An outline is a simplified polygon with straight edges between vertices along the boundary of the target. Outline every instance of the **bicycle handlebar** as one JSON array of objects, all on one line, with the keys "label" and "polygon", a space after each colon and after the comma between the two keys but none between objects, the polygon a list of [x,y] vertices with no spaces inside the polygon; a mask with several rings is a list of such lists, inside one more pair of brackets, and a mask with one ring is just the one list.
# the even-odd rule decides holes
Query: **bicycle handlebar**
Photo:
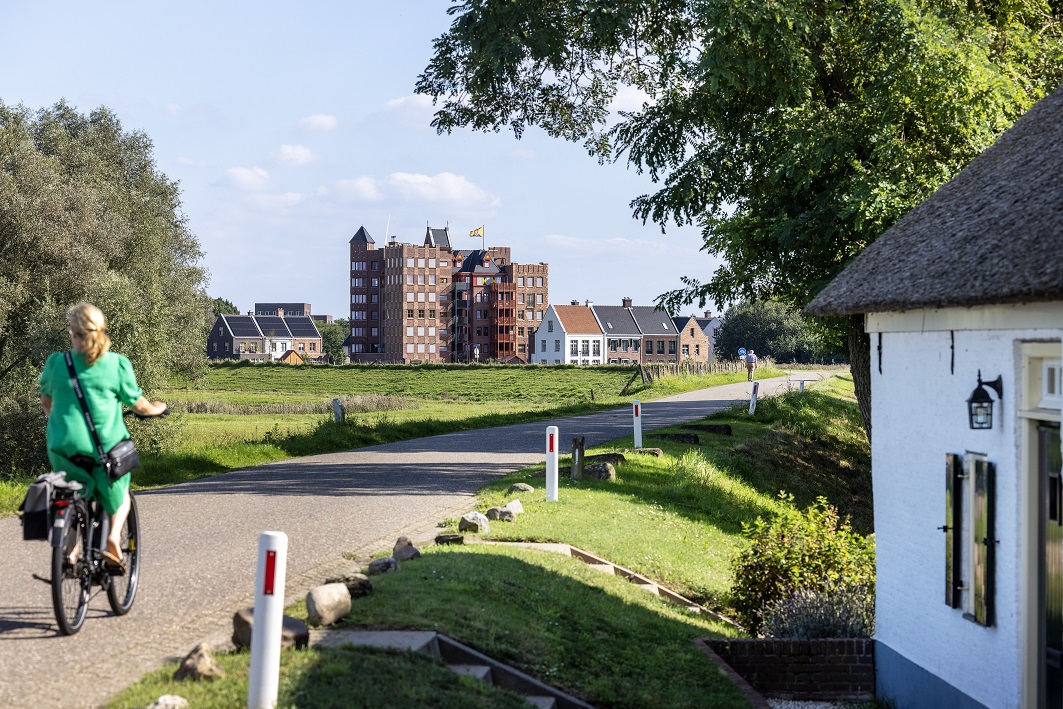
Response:
[{"label": "bicycle handlebar", "polygon": [[124,411],[123,415],[126,416],[132,415],[141,420],[152,418],[166,418],[171,412],[168,406],[161,413],[153,415],[142,415],[131,409]]}]

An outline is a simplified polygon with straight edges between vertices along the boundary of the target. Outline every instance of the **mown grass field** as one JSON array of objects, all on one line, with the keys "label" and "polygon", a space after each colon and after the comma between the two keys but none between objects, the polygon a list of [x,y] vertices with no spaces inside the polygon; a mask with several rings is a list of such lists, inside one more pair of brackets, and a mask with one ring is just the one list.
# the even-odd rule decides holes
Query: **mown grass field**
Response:
[{"label": "mown grass field", "polygon": [[[561,479],[558,502],[545,502],[541,466],[519,471],[481,489],[474,507],[482,511],[518,496],[506,493],[513,482],[529,482],[536,491],[518,495],[525,511],[512,523],[493,522],[485,540],[563,542],[584,548],[652,578],[711,609],[728,615],[732,558],[746,543],[741,526],[792,504],[805,509],[820,495],[853,519],[854,528],[865,534],[873,531],[869,449],[849,379],[837,376],[804,391],[761,401],[753,418],[741,406],[705,420],[732,425],[732,437],[699,432],[700,444],[682,444],[646,436],[645,445],[661,447],[664,457],[627,454],[614,482]],[[356,601],[344,624],[372,628],[435,629],[602,707],[740,707],[748,705],[728,679],[694,648],[693,638],[735,636],[739,631],[649,595],[619,577],[605,575],[567,557],[506,545],[424,547],[422,558],[403,563],[400,572],[373,577],[374,593]],[[182,686],[166,680],[171,665],[132,688],[112,705],[131,706],[152,694],[181,693]],[[305,686],[316,670],[291,668],[283,678],[284,685]],[[631,439],[622,439],[587,452],[591,454],[630,447]],[[235,668],[246,668],[246,654],[226,656]],[[360,666],[353,661],[345,672],[337,666],[336,676],[354,675]],[[219,707],[232,704],[206,699],[196,706]],[[455,531],[456,520],[442,520],[441,531]],[[299,603],[289,613],[305,618],[305,606]],[[284,701],[281,706],[329,706]],[[781,490],[793,495],[793,503],[779,496]],[[472,698],[457,706],[478,706]],[[690,432],[679,426],[663,432]],[[358,700],[348,706],[373,706]]]}]

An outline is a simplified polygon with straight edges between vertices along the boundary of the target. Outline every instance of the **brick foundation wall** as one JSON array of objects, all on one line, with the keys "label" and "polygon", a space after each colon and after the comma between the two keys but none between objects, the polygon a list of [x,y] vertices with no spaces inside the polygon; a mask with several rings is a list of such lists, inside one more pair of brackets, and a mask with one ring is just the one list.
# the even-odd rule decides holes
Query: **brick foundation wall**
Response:
[{"label": "brick foundation wall", "polygon": [[874,664],[874,641],[870,639],[823,639],[807,640],[785,639],[733,639],[729,640],[704,640],[705,644],[725,663],[759,692],[768,697],[784,699],[829,701],[869,699],[874,696],[875,683]]}]

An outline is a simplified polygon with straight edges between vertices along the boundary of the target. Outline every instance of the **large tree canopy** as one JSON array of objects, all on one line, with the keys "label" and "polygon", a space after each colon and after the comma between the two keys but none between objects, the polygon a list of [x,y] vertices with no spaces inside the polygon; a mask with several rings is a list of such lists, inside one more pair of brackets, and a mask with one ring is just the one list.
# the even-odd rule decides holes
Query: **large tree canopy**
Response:
[{"label": "large tree canopy", "polygon": [[142,133],[124,131],[115,115],[103,107],[85,116],[64,103],[36,112],[0,104],[0,287],[0,429],[0,472],[6,472],[9,464],[32,468],[44,454],[40,439],[44,427],[34,384],[48,353],[67,348],[65,308],[81,300],[93,301],[107,314],[115,350],[130,356],[142,387],[158,387],[176,372],[191,374],[205,363],[204,343],[211,302],[203,291],[207,274],[199,265],[201,252],[181,213],[178,186],[155,168],[150,139]]},{"label": "large tree canopy", "polygon": [[[567,140],[580,140],[602,161],[622,158],[656,182],[659,190],[631,202],[636,217],[665,225],[699,225],[708,252],[722,256],[725,264],[709,278],[685,277],[684,287],[660,297],[668,307],[691,301],[778,298],[801,308],[865,246],[983,150],[1025,110],[1062,80],[1061,0],[468,0],[449,9],[456,17],[449,32],[436,40],[434,56],[416,86],[438,103],[433,125],[441,132],[464,126],[482,130],[512,129],[518,137],[530,124]],[[861,319],[847,323],[858,392],[870,431],[869,353]],[[643,92],[643,109],[613,116],[609,107],[620,90]]]}]

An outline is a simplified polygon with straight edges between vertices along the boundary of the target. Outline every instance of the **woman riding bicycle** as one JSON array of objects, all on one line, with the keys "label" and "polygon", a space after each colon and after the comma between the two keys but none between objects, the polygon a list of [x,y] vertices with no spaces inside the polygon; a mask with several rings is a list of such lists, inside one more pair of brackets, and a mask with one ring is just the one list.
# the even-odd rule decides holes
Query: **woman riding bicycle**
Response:
[{"label": "woman riding bicycle", "polygon": [[[112,518],[103,561],[110,572],[123,573],[124,568],[120,543],[120,534],[130,508],[128,473],[112,483],[98,459],[95,446],[72,384],[63,353],[49,355],[40,379],[41,402],[47,421],[46,437],[48,457],[53,468],[66,474],[66,478],[82,483],[86,498],[97,500]],[[100,309],[88,303],[81,303],[70,308],[67,314],[75,370],[104,450],[109,450],[119,442],[130,437],[123,419],[123,403],[141,416],[157,416],[166,411],[166,405],[160,401],[150,402],[143,396],[128,358],[109,351],[111,345],[105,317]]]}]

